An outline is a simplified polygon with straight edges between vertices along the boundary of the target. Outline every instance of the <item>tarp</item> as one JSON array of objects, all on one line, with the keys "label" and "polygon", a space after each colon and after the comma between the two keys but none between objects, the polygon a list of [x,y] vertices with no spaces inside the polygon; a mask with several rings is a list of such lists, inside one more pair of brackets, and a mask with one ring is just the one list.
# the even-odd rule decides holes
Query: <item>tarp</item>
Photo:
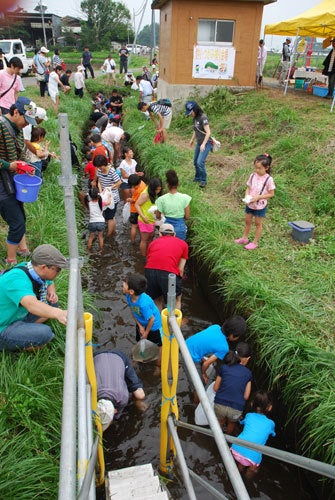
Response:
[{"label": "tarp", "polygon": [[335,0],[324,0],[314,7],[293,18],[278,23],[265,25],[265,34],[279,35],[306,36],[313,36],[325,38],[335,36]]}]

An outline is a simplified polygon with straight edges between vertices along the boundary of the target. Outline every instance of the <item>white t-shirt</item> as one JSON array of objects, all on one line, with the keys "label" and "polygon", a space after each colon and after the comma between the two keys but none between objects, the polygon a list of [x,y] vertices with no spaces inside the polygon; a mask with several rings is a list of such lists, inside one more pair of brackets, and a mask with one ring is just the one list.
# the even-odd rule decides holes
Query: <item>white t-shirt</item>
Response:
[{"label": "white t-shirt", "polygon": [[[137,163],[133,158],[131,161],[131,165],[130,165],[124,160],[120,163],[119,168],[124,170],[128,175],[135,174],[136,172],[136,167]],[[128,178],[126,178],[122,176],[121,178],[122,182],[127,183],[128,183]]]},{"label": "white t-shirt", "polygon": [[[104,61],[103,66],[106,70],[106,73],[114,73],[115,71],[116,64],[113,58],[109,60],[108,58]],[[114,67],[112,70],[112,66]]]},{"label": "white t-shirt", "polygon": [[142,93],[142,97],[151,96],[153,93],[153,88],[150,82],[146,80],[142,79],[140,82],[139,87],[139,89]]},{"label": "white t-shirt", "polygon": [[58,74],[54,71],[52,71],[49,76],[48,88],[48,92],[53,101],[54,99],[55,101],[55,97],[59,94],[58,85],[60,81],[59,78]]},{"label": "white t-shirt", "polygon": [[85,83],[84,79],[83,74],[81,71],[77,71],[74,75],[74,81],[75,87],[76,89],[80,89],[85,87]]},{"label": "white t-shirt", "polygon": [[104,132],[101,135],[102,139],[111,143],[119,143],[123,134],[124,134],[124,130],[121,128],[117,126],[113,125],[113,126],[106,128]]}]

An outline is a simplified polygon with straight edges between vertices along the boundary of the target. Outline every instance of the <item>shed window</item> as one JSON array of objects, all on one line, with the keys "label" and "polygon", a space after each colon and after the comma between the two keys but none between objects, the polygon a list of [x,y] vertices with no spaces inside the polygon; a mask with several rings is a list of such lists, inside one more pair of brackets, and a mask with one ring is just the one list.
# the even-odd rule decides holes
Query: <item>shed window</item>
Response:
[{"label": "shed window", "polygon": [[198,26],[198,33],[197,42],[204,44],[216,44],[220,45],[222,44],[229,45],[233,45],[233,39],[235,22],[231,20],[223,20],[203,19],[199,19]]}]

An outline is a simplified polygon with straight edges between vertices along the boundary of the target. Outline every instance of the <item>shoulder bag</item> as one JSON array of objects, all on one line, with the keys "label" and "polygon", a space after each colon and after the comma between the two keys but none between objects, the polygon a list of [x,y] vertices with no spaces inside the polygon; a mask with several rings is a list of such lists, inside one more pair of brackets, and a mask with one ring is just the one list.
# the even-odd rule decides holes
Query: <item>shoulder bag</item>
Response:
[{"label": "shoulder bag", "polygon": [[[210,136],[209,140],[212,144],[212,152],[216,152],[220,149],[221,145],[221,142],[217,140],[212,136]],[[198,128],[199,127],[195,127],[198,131],[205,135],[206,135],[206,133]]]},{"label": "shoulder bag", "polygon": [[4,97],[11,89],[15,83],[17,78],[17,77],[16,73],[15,76],[9,88],[1,94],[0,93],[0,98]]}]

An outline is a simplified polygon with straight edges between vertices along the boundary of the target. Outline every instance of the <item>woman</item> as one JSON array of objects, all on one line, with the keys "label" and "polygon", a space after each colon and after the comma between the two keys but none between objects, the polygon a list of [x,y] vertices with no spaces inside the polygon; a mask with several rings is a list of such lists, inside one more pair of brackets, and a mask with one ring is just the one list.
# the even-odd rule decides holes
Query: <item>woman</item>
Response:
[{"label": "woman", "polygon": [[155,227],[155,222],[154,215],[151,209],[155,206],[156,200],[162,193],[162,182],[160,178],[155,177],[150,180],[148,185],[140,195],[135,204],[135,207],[139,216],[138,219],[138,225],[140,233],[140,243],[139,247],[142,256],[146,257],[148,245],[153,239]]},{"label": "woman", "polygon": [[50,96],[52,100],[53,108],[56,114],[58,113],[59,97],[59,85],[63,90],[65,92],[67,91],[67,87],[61,82],[60,78],[62,71],[62,67],[60,66],[56,66],[55,70],[52,71],[49,76],[48,90],[49,96]]},{"label": "woman", "polygon": [[98,170],[97,174],[97,178],[98,188],[100,193],[106,188],[110,188],[111,192],[114,202],[114,208],[112,209],[108,207],[104,210],[103,214],[107,225],[107,238],[113,235],[115,231],[116,225],[115,216],[117,208],[118,203],[120,200],[119,193],[118,189],[121,183],[120,179],[114,168],[109,164],[107,158],[103,155],[98,155],[93,159],[93,164]]},{"label": "woman", "polygon": [[106,72],[107,78],[107,83],[108,87],[111,83],[111,79],[113,80],[113,84],[115,85],[117,84],[115,75],[116,65],[115,60],[111,57],[113,56],[109,54],[107,58],[105,60],[101,68],[102,71]]},{"label": "woman", "polygon": [[175,170],[168,170],[166,173],[166,178],[168,186],[169,192],[156,200],[157,209],[156,214],[157,218],[160,219],[162,212],[165,216],[165,222],[173,225],[177,237],[185,241],[186,237],[187,227],[185,222],[190,216],[190,202],[192,198],[189,195],[178,192],[179,179]]},{"label": "woman", "polygon": [[207,116],[195,101],[188,101],[185,105],[186,111],[186,116],[192,116],[193,120],[193,134],[189,144],[192,147],[194,141],[196,138],[196,145],[194,155],[195,176],[193,180],[199,183],[199,187],[204,188],[207,182],[207,178],[205,162],[208,155],[212,148],[212,142],[210,136],[211,131],[210,130],[208,118]]},{"label": "woman", "polygon": [[34,58],[34,63],[36,67],[36,77],[39,84],[40,90],[40,94],[41,98],[45,98],[45,93],[47,89],[48,84],[49,70],[50,62],[47,56],[49,51],[46,47],[41,47],[39,52]]},{"label": "woman", "polygon": [[60,59],[59,49],[55,49],[54,52],[54,54],[52,58],[52,65],[53,69],[56,69],[57,66],[61,66],[62,62],[61,57]]}]

